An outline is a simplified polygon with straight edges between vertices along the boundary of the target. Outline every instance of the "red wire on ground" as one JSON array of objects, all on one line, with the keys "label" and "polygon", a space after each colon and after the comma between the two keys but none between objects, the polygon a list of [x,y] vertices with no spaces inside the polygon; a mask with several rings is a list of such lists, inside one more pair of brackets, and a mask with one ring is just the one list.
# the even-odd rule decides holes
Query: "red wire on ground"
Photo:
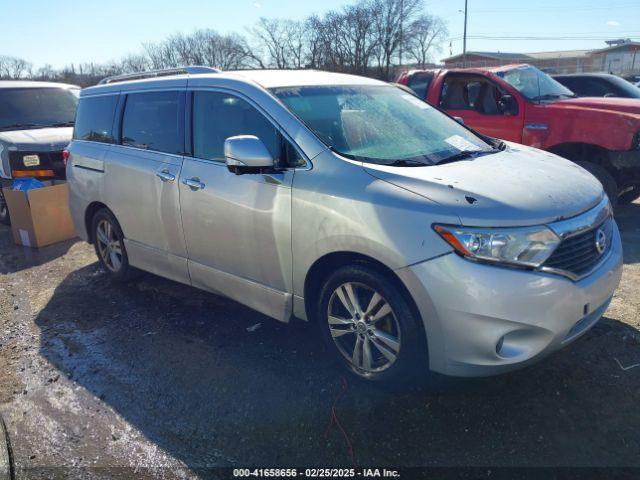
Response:
[{"label": "red wire on ground", "polygon": [[347,379],[343,376],[341,376],[341,389],[334,401],[331,410],[330,422],[326,430],[325,434],[325,438],[327,438],[334,423],[338,426],[347,444],[348,449],[351,460],[354,467],[358,466],[355,458],[353,446],[351,441],[348,435],[340,422],[336,412],[336,406],[338,402],[346,393],[348,386]]}]

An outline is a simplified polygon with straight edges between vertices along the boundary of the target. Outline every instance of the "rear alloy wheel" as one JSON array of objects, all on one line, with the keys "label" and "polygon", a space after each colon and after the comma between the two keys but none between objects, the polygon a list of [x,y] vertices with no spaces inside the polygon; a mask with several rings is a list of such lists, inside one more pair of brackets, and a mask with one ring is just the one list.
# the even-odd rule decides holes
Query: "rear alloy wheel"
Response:
[{"label": "rear alloy wheel", "polygon": [[117,273],[122,268],[122,256],[123,248],[115,230],[108,220],[103,219],[98,222],[96,230],[96,245],[103,264],[107,269],[113,273]]},{"label": "rear alloy wheel", "polygon": [[127,253],[124,244],[124,236],[118,222],[110,211],[103,209],[95,214],[92,224],[92,228],[95,250],[101,265],[114,279],[123,281],[128,280],[133,272],[133,268],[129,265]]},{"label": "rear alloy wheel", "polygon": [[342,365],[359,377],[369,380],[396,383],[418,382],[428,377],[427,342],[421,319],[407,294],[390,275],[369,264],[355,264],[342,267],[333,272],[322,286],[317,304],[316,319],[323,337]]}]

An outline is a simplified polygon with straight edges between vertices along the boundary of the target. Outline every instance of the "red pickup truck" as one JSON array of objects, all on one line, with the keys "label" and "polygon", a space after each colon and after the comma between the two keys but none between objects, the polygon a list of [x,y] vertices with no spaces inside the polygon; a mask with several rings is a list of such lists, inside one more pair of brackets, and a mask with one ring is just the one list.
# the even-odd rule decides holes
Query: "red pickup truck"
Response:
[{"label": "red pickup truck", "polygon": [[415,70],[402,73],[396,82],[411,88],[417,96],[461,119],[469,127],[489,136],[541,148],[576,162],[596,176],[602,183],[613,204],[631,202],[640,196],[640,100],[623,98],[578,98],[568,89],[543,72],[528,64],[479,69]]}]

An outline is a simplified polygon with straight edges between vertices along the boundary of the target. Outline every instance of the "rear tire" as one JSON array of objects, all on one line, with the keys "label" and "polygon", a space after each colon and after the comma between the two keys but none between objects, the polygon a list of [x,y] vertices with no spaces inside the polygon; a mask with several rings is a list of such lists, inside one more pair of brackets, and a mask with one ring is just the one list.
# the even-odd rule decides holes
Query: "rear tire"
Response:
[{"label": "rear tire", "polygon": [[94,216],[92,220],[92,237],[97,257],[102,268],[114,279],[118,281],[126,281],[132,278],[134,274],[134,268],[130,266],[124,243],[124,235],[114,215],[107,209],[100,209]]},{"label": "rear tire", "polygon": [[316,308],[316,320],[323,338],[342,366],[358,377],[371,381],[396,384],[419,383],[428,377],[428,362],[426,337],[419,317],[407,296],[388,275],[371,266],[364,264],[343,266],[333,272],[324,283],[321,289]]},{"label": "rear tire", "polygon": [[588,162],[575,162],[581,167],[588,171],[598,179],[602,185],[605,192],[609,198],[612,208],[615,209],[618,204],[618,188],[616,180],[613,177],[604,167],[595,163],[586,161]]}]

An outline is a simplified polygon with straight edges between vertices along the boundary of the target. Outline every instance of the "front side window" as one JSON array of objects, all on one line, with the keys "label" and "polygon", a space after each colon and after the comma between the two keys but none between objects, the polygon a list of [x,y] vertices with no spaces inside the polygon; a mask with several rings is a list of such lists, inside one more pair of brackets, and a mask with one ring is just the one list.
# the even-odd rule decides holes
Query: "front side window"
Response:
[{"label": "front side window", "polygon": [[180,106],[180,92],[174,91],[167,91],[163,92],[149,92],[128,94],[122,121],[122,145],[174,154],[183,154],[184,144],[182,137],[182,127],[184,121]]},{"label": "front side window", "polygon": [[[584,96],[588,96],[603,97],[608,95],[611,96],[615,96],[614,88],[606,82],[602,80],[598,79],[588,79],[585,83],[585,91],[580,95]],[[580,94],[580,91],[575,93]]]},{"label": "front side window", "polygon": [[220,161],[224,161],[224,143],[227,138],[239,135],[253,135],[260,139],[275,159],[280,157],[280,142],[277,130],[265,117],[250,104],[244,100],[233,95],[219,92],[202,92],[198,91],[194,93],[193,108],[193,144],[194,156],[200,158]]},{"label": "front side window", "polygon": [[479,137],[427,103],[400,89],[386,85],[367,86],[353,85],[332,85],[326,86],[284,87],[272,89],[273,93],[330,148],[345,156],[381,164],[397,164],[402,161],[420,165],[433,165],[455,157],[462,152],[492,152],[493,148]]},{"label": "front side window", "polygon": [[527,65],[496,73],[516,89],[524,96],[528,99],[534,101],[551,101],[564,98],[575,97],[573,92],[545,73],[532,66]]},{"label": "front side window", "polygon": [[76,95],[69,89],[57,88],[11,88],[7,89],[0,89],[0,130],[12,130],[64,126],[73,126],[78,100]]},{"label": "front side window", "polygon": [[79,103],[77,112],[73,138],[81,140],[92,141],[106,143],[113,143],[112,126],[117,103],[118,99],[118,95],[104,95],[106,96],[84,97]]}]

